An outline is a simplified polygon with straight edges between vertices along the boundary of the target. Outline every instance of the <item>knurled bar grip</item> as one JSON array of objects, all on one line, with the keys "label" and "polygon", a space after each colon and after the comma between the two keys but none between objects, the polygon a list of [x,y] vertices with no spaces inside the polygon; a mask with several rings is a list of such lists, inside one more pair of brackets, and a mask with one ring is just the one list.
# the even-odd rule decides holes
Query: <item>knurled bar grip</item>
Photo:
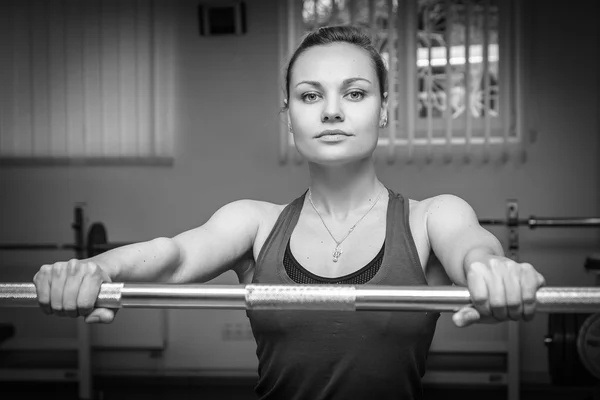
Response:
[{"label": "knurled bar grip", "polygon": [[[471,303],[469,291],[464,287],[446,286],[312,285],[270,285],[260,284],[238,285],[217,285],[197,284],[193,285],[161,284],[106,283],[102,285],[95,307],[120,308],[184,308],[217,309],[282,310],[391,311],[454,311]],[[545,287],[537,291],[537,312],[583,313],[600,312],[600,287]],[[0,307],[38,307],[38,303],[35,287],[32,283],[0,283]]]}]

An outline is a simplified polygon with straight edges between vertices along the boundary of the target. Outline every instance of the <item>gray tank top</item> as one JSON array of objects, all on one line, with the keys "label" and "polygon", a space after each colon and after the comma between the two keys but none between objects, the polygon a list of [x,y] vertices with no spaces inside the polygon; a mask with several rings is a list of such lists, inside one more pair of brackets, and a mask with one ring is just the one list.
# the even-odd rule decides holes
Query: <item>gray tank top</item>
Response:
[{"label": "gray tank top", "polygon": [[[422,399],[421,379],[425,372],[426,360],[440,313],[369,311],[348,312],[338,311],[263,311],[247,310],[257,347],[259,380],[254,390],[260,399],[310,400],[325,399],[379,399]],[[409,201],[388,189],[389,197],[386,232],[381,264],[366,285],[394,285],[403,286],[427,284],[409,225]],[[260,252],[255,267],[253,283],[293,285],[297,283],[285,272],[284,261],[288,244],[304,203],[305,193],[283,209]]]}]

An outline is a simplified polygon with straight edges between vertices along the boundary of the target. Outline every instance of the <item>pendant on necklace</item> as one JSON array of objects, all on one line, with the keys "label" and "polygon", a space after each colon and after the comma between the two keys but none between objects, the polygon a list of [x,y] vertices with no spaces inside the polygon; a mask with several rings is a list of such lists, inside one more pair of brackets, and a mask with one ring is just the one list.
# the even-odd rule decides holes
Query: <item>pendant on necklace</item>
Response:
[{"label": "pendant on necklace", "polygon": [[342,253],[341,247],[337,246],[333,254],[333,262],[337,262]]}]

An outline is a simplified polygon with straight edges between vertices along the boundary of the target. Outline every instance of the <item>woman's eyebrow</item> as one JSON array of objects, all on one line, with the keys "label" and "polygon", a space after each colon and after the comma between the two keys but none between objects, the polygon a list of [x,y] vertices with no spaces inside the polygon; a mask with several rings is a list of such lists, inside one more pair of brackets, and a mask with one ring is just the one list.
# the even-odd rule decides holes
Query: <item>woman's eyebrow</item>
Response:
[{"label": "woman's eyebrow", "polygon": [[[355,78],[349,78],[344,80],[343,82],[343,86],[347,86],[357,81],[365,81],[371,84],[371,81],[365,78],[357,77],[353,77]],[[317,81],[304,80],[304,81],[299,82],[296,86],[296,87],[302,84],[308,84],[316,87],[321,88],[323,87],[321,83]]]}]

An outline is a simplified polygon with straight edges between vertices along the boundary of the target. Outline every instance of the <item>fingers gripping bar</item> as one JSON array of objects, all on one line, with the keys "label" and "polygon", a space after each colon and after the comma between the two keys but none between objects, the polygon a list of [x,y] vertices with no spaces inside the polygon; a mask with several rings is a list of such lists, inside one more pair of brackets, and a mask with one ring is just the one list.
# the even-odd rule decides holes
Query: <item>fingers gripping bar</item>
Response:
[{"label": "fingers gripping bar", "polygon": [[[210,309],[279,310],[384,311],[428,311],[451,312],[471,303],[469,291],[465,288],[450,286],[387,286],[361,285],[357,286],[345,285],[268,285],[260,284],[238,285],[212,285],[200,284],[190,285],[162,284],[104,283],[101,287],[95,307],[118,308],[187,308]],[[546,287],[538,290],[536,297],[538,312],[554,312],[587,313],[600,311],[600,287]],[[39,305],[34,284],[26,283],[0,283],[0,307],[35,307]]]}]

